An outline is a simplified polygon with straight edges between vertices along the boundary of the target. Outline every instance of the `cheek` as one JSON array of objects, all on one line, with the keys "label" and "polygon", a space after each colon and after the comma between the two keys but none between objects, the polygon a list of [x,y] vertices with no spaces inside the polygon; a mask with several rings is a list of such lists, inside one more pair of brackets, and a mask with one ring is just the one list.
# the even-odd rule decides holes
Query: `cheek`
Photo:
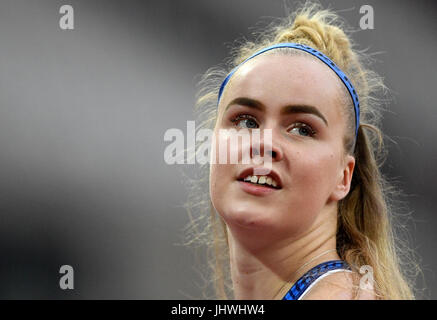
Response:
[{"label": "cheek", "polygon": [[223,193],[228,186],[229,183],[235,180],[236,166],[242,162],[243,154],[248,155],[250,152],[250,136],[239,137],[232,136],[228,130],[224,129],[216,129],[214,133],[214,137],[212,142],[211,151],[210,180],[210,186],[211,196],[217,197],[217,193]]},{"label": "cheek", "polygon": [[335,156],[331,153],[323,153],[319,152],[317,156],[311,153],[296,152],[290,162],[290,173],[289,180],[290,186],[288,190],[289,194],[286,196],[278,211],[279,216],[278,221],[281,221],[285,232],[289,232],[296,235],[306,232],[317,219],[326,203],[332,190],[332,178],[336,168],[335,161]]},{"label": "cheek", "polygon": [[221,165],[213,164],[211,164],[210,169],[210,182],[209,186],[210,190],[210,197],[213,204],[216,209],[219,209],[215,206],[220,202],[220,196],[223,195],[224,190],[223,181],[223,180],[219,178],[223,175],[223,169]]},{"label": "cheek", "polygon": [[[296,152],[291,162],[290,177],[290,191],[289,204],[298,212],[305,212],[305,215],[299,215],[298,219],[307,220],[308,223],[314,219],[326,204],[333,190],[335,179],[337,175],[337,160],[335,154],[328,151],[319,150],[317,154],[313,152],[303,153],[305,152]],[[301,224],[306,224],[302,220]]]},{"label": "cheek", "polygon": [[213,205],[218,212],[222,212],[224,202],[225,202],[230,184],[234,178],[234,165],[228,163],[227,159],[224,161],[220,161],[218,154],[221,152],[216,152],[217,159],[212,161],[210,167],[209,181],[210,195],[211,201]]},{"label": "cheek", "polygon": [[292,180],[295,180],[296,184],[308,189],[306,193],[308,196],[315,195],[320,195],[322,190],[330,188],[334,179],[337,175],[337,159],[334,153],[326,151],[320,151],[316,154],[313,153],[303,154],[296,153],[296,158],[294,162]]},{"label": "cheek", "polygon": [[215,128],[211,149],[211,158],[209,184],[211,201],[215,209],[220,213],[223,209],[223,204],[226,197],[226,190],[232,173],[232,169],[229,163],[229,157],[230,153],[228,139],[220,128]]}]

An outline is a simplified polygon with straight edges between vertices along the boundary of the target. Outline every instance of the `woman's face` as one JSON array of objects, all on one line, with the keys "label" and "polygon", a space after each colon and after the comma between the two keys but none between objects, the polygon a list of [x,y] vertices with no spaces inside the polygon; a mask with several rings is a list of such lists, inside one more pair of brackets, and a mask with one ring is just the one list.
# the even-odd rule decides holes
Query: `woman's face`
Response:
[{"label": "woman's face", "polygon": [[[242,65],[227,84],[219,105],[217,122],[215,127],[216,141],[227,138],[218,136],[218,129],[260,128],[262,138],[264,129],[272,129],[272,143],[268,146],[261,140],[260,151],[269,146],[272,151],[271,173],[265,178],[256,177],[264,186],[242,181],[248,175],[253,175],[252,169],[263,165],[245,164],[211,164],[210,173],[210,194],[213,205],[229,227],[237,226],[252,230],[266,230],[276,237],[288,237],[297,236],[319,221],[336,219],[336,202],[347,195],[355,162],[353,157],[344,154],[343,139],[346,125],[343,113],[342,84],[334,72],[321,62],[305,56],[293,56],[277,54],[259,56]],[[228,151],[236,147],[241,161],[241,155],[249,145],[234,145],[228,146]],[[277,182],[277,187],[265,186],[267,182],[273,183],[269,178]]]}]

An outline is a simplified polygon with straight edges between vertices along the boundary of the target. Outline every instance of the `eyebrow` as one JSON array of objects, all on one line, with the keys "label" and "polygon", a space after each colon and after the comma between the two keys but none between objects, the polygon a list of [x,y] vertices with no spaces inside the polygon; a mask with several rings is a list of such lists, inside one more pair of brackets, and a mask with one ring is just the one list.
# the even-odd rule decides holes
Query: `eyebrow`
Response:
[{"label": "eyebrow", "polygon": [[[322,119],[324,123],[328,126],[328,121],[323,115],[316,107],[308,105],[304,105],[298,104],[300,105],[287,105],[281,108],[281,115],[291,114],[304,113],[312,114]],[[253,99],[245,97],[239,97],[234,99],[226,106],[225,111],[226,112],[228,108],[234,105],[240,105],[259,110],[263,111],[267,108],[260,101]]]}]

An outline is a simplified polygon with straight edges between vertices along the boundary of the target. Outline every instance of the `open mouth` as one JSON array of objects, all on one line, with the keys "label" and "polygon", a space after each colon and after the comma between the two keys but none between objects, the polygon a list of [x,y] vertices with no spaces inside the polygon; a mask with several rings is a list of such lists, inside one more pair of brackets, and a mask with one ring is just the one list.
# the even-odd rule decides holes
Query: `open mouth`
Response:
[{"label": "open mouth", "polygon": [[276,180],[272,177],[268,175],[263,175],[259,176],[253,175],[247,175],[246,177],[238,179],[236,180],[256,185],[274,189],[281,189],[281,188]]}]

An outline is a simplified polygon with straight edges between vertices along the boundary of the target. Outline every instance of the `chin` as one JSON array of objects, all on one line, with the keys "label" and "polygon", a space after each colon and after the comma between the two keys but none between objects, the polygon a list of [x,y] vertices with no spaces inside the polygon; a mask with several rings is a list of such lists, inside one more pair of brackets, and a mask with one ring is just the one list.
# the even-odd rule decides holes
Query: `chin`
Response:
[{"label": "chin", "polygon": [[258,207],[254,207],[252,203],[252,205],[231,205],[230,208],[226,208],[221,212],[219,212],[221,216],[229,227],[232,228],[258,229],[259,230],[272,230],[272,228],[278,227],[279,222],[275,218],[273,210],[266,210],[262,208]]}]

